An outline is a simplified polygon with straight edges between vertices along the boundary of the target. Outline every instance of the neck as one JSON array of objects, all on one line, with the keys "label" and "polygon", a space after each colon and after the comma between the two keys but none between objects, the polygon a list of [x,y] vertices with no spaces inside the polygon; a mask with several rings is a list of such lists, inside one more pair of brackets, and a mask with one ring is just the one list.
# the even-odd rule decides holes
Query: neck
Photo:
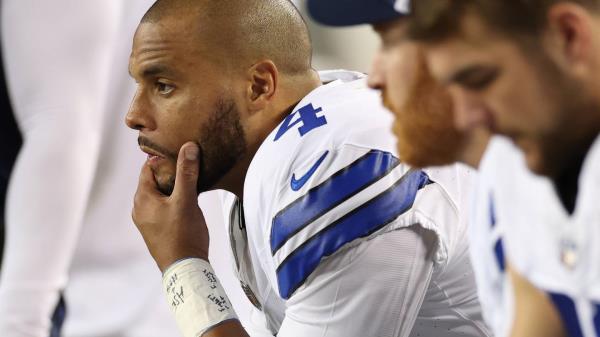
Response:
[{"label": "neck", "polygon": [[250,165],[260,147],[269,135],[293,110],[302,99],[321,84],[320,80],[316,71],[311,70],[308,75],[304,75],[300,81],[296,78],[288,79],[282,79],[279,97],[272,105],[272,112],[267,112],[263,115],[267,116],[258,122],[254,127],[250,126],[246,131],[246,138],[249,138],[247,145],[247,150],[237,163],[213,188],[225,190],[234,194],[241,200],[243,200],[245,178]]},{"label": "neck", "polygon": [[471,136],[467,138],[466,142],[467,144],[461,158],[460,162],[461,162],[473,168],[478,169],[482,158],[489,143],[491,136],[490,132],[482,128],[480,128],[471,132]]},{"label": "neck", "polygon": [[565,209],[570,214],[574,213],[578,191],[579,175],[586,155],[580,155],[572,161],[571,165],[568,166],[562,174],[553,179],[555,190]]},{"label": "neck", "polygon": [[571,215],[575,210],[579,188],[579,179],[583,165],[590,149],[598,135],[598,131],[597,131],[588,138],[581,146],[570,148],[571,155],[565,162],[564,166],[552,179],[556,191],[566,211]]}]

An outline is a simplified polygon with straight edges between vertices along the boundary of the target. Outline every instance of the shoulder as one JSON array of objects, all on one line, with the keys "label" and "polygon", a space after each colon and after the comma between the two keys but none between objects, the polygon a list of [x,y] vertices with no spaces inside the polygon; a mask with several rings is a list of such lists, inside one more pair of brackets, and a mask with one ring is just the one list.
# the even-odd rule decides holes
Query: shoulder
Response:
[{"label": "shoulder", "polygon": [[395,142],[391,131],[392,117],[381,105],[381,100],[377,93],[367,88],[363,78],[349,82],[337,81],[322,86],[316,89],[301,100],[288,116],[277,126],[265,140],[254,157],[248,171],[246,182],[250,190],[268,189],[270,195],[278,194],[281,190],[290,187],[291,175],[310,171],[313,165],[332,168],[332,158],[336,158],[335,164],[344,166],[370,150],[378,150],[390,153],[395,156]]},{"label": "shoulder", "polygon": [[378,143],[391,144],[383,140],[393,137],[390,130],[393,120],[391,114],[383,107],[379,93],[367,87],[365,79],[358,79],[348,82],[338,80],[322,86],[316,89],[299,102],[293,110],[272,133],[267,140],[277,147],[299,147],[327,144],[334,147],[342,143],[369,146]]},{"label": "shoulder", "polygon": [[[277,275],[278,288],[282,298],[288,298],[302,285],[323,259],[334,254],[349,244],[355,243],[383,229],[412,207],[420,190],[426,187],[430,182],[426,174],[418,170],[410,170],[389,153],[371,149],[346,165],[328,165],[300,190],[295,192],[289,188],[280,194],[278,211],[273,215],[269,236],[269,245]],[[343,152],[332,152],[331,162],[340,161],[335,157],[343,157],[347,155]]]}]

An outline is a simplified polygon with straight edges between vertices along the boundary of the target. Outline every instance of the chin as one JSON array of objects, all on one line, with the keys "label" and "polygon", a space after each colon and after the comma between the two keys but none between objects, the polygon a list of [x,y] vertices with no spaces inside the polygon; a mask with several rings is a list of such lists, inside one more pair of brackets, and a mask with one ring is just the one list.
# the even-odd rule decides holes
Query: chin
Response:
[{"label": "chin", "polygon": [[558,169],[557,165],[553,165],[547,161],[540,151],[534,148],[527,147],[525,148],[521,148],[524,154],[525,160],[527,166],[530,171],[537,175],[544,176],[551,178],[555,178],[557,173]]},{"label": "chin", "polygon": [[542,154],[537,145],[532,141],[523,138],[511,137],[514,143],[518,149],[522,152],[527,168],[532,172],[538,175],[549,175],[548,169],[543,160]]},{"label": "chin", "polygon": [[157,184],[157,189],[162,193],[169,196],[171,195],[174,189],[175,180],[175,176],[173,175],[158,175],[160,176],[155,175],[155,179]]}]

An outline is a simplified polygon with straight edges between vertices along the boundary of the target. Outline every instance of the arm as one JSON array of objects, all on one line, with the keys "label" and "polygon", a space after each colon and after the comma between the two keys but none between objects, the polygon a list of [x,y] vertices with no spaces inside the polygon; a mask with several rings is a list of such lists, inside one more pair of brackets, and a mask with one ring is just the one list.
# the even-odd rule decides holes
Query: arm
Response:
[{"label": "arm", "polygon": [[409,336],[429,285],[433,270],[433,263],[430,257],[432,251],[436,249],[435,239],[419,226],[409,227],[379,235],[354,247],[341,250],[321,263],[315,272],[307,281],[288,301],[287,315],[277,336],[288,337],[321,336],[336,337],[359,336]]},{"label": "arm", "polygon": [[514,317],[511,337],[568,337],[566,333],[559,315],[554,306],[544,292],[534,286],[509,265],[507,269],[513,289],[514,303]]},{"label": "arm", "polygon": [[[302,286],[290,297],[285,319],[277,336],[290,337],[318,334],[326,336],[339,336],[358,335],[365,336],[408,335],[421,305],[432,274],[431,248],[436,244],[435,240],[429,242],[420,227],[411,227],[390,232],[339,250],[329,258],[323,260]],[[167,198],[158,192],[151,172],[147,166],[143,168],[134,207],[133,218],[143,236],[152,255],[163,272],[176,261],[183,258],[196,257],[199,264],[208,267],[202,260],[208,261],[208,234],[203,217],[196,203],[196,185],[198,170],[195,145],[188,143],[182,147],[179,157],[174,192]],[[185,337],[210,336],[248,336],[239,322],[226,315],[194,329],[200,333],[184,333]],[[199,311],[186,317],[184,322],[178,319],[182,331],[190,331],[187,326],[202,321],[206,321],[205,312]],[[206,288],[207,282],[196,269],[196,276],[187,279]],[[202,306],[208,303],[207,296],[194,296],[194,300]],[[371,322],[374,312],[378,318],[378,323]],[[165,275],[168,280],[172,274],[170,269]],[[193,150],[185,160],[188,150]],[[191,298],[185,297],[183,303]],[[178,306],[172,304],[172,310]]]}]

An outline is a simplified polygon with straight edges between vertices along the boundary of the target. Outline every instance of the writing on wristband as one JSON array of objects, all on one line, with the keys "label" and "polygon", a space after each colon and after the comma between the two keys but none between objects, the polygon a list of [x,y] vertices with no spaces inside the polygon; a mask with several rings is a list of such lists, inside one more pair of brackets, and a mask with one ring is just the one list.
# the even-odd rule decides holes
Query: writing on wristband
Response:
[{"label": "writing on wristband", "polygon": [[168,268],[163,275],[163,286],[171,310],[174,314],[179,328],[185,337],[199,337],[211,328],[227,320],[237,319],[235,312],[211,265],[205,260],[197,258],[189,258],[177,262]]}]

